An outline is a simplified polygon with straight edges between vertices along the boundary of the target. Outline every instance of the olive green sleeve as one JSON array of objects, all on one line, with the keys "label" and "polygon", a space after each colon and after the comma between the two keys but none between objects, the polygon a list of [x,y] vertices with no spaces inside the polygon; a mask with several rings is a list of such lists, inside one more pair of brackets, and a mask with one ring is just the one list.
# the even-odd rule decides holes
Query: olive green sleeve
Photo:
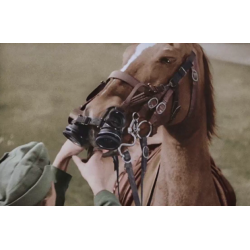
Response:
[{"label": "olive green sleeve", "polygon": [[72,177],[72,176],[65,172],[57,168],[52,166],[53,167],[54,175],[54,181],[56,193],[56,206],[64,206],[65,200],[65,195],[69,185],[70,181]]},{"label": "olive green sleeve", "polygon": [[106,190],[102,190],[104,191],[100,191],[96,196],[95,194],[94,201],[94,205],[97,206],[121,206],[120,202],[119,201],[116,196],[112,193]]}]

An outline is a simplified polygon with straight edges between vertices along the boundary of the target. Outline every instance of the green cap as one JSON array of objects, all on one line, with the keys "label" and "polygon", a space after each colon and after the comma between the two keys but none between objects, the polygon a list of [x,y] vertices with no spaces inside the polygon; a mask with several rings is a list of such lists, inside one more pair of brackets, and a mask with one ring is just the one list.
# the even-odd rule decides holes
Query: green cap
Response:
[{"label": "green cap", "polygon": [[36,205],[44,199],[49,191],[53,180],[53,172],[50,165],[48,152],[43,143],[31,142],[30,143],[20,146],[8,153],[4,154],[0,161],[0,206],[4,206],[8,205],[13,206],[29,206]]}]

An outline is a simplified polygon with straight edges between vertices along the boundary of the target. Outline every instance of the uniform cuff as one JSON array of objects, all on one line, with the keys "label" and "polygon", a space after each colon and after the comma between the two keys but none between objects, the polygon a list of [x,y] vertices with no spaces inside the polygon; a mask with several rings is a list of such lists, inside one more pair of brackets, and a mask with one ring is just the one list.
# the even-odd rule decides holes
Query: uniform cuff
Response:
[{"label": "uniform cuff", "polygon": [[106,190],[101,190],[96,196],[95,194],[94,201],[94,205],[97,206],[121,206],[120,202],[119,201],[116,196],[112,193]]}]

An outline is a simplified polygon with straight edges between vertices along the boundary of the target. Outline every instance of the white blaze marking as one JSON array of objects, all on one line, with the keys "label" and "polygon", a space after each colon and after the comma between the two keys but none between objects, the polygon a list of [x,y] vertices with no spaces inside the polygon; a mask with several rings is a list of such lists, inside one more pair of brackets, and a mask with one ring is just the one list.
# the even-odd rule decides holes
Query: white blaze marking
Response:
[{"label": "white blaze marking", "polygon": [[135,60],[141,55],[143,51],[150,47],[152,47],[157,43],[143,43],[139,44],[136,48],[135,53],[131,56],[126,65],[125,64],[121,70],[122,71],[124,72],[134,60]]}]

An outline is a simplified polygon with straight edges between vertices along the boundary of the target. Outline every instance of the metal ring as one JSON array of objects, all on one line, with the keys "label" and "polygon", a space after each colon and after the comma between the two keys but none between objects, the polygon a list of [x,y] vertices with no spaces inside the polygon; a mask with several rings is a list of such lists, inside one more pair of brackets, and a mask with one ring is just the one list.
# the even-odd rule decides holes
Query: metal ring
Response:
[{"label": "metal ring", "polygon": [[196,70],[192,69],[192,77],[193,81],[197,82],[199,79],[198,74]]},{"label": "metal ring", "polygon": [[132,117],[134,120],[138,120],[140,117],[138,113],[136,112],[135,111],[132,115]]},{"label": "metal ring", "polygon": [[[158,100],[156,97],[151,98],[148,102],[148,106],[150,110],[151,109],[155,108],[158,104],[159,101]],[[154,100],[156,100],[156,104],[154,105],[149,104]]]},{"label": "metal ring", "polygon": [[[144,146],[142,152],[144,158],[148,159],[149,157],[149,150],[148,146]],[[145,154],[145,150],[147,150],[147,155]]]},{"label": "metal ring", "polygon": [[[160,115],[166,110],[166,104],[163,102],[161,102],[161,104],[160,102],[156,108],[156,113]],[[159,110],[159,109],[162,104],[164,106],[163,110]]]},{"label": "metal ring", "polygon": [[127,161],[123,158],[125,158],[125,155],[121,153],[121,145],[118,149],[118,151],[122,159],[125,163],[131,163],[132,160],[131,157],[129,161]]},{"label": "metal ring", "polygon": [[136,136],[132,133],[130,134],[133,136],[134,142],[130,144],[126,143],[124,143],[120,144],[120,145],[117,150],[118,150],[119,153],[122,158],[123,159],[124,159],[124,155],[121,151],[121,148],[125,146],[127,147],[131,147],[135,145],[136,141]]},{"label": "metal ring", "polygon": [[127,164],[132,162],[132,159],[131,159],[128,161],[125,160],[123,156],[122,158],[125,164],[126,162]]},{"label": "metal ring", "polygon": [[[149,121],[145,120],[141,121],[138,125],[138,128],[140,128],[140,126],[144,123],[145,123],[149,124],[150,128],[149,132],[146,137],[149,137],[151,135],[152,131],[152,125]],[[137,137],[141,139],[142,138],[139,133],[137,133]]]}]

